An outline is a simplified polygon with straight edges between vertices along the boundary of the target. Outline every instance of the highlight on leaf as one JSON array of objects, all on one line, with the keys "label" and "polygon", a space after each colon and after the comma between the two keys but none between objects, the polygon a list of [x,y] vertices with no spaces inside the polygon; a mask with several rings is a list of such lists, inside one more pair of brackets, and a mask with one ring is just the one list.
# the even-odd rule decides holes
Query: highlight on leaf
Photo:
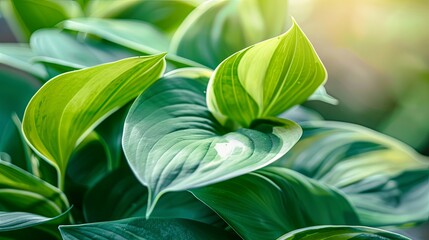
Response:
[{"label": "highlight on leaf", "polygon": [[207,92],[207,106],[219,122],[224,125],[237,125],[248,128],[253,120],[265,117],[276,116],[286,110],[307,100],[326,80],[327,72],[310,42],[295,21],[289,31],[279,36],[256,44],[234,54],[222,62],[216,69],[209,82]]},{"label": "highlight on leaf", "polygon": [[253,122],[249,128],[243,128],[233,131],[220,125],[206,107],[205,91],[208,78],[206,69],[188,69],[172,73],[157,82],[138,97],[131,107],[125,122],[123,137],[123,147],[125,155],[134,173],[142,184],[148,187],[148,201],[147,218],[161,196],[167,192],[188,190],[194,188],[226,180],[261,168],[275,161],[284,155],[298,140],[301,134],[300,126],[291,121],[277,118],[266,118]]},{"label": "highlight on leaf", "polygon": [[144,57],[130,58],[60,75],[47,82],[31,99],[25,111],[23,122],[23,132],[28,143],[34,151],[58,169],[59,173],[59,184],[61,188],[68,161],[74,149],[93,128],[105,118],[134,98],[147,88],[161,76],[165,68],[164,54]]}]

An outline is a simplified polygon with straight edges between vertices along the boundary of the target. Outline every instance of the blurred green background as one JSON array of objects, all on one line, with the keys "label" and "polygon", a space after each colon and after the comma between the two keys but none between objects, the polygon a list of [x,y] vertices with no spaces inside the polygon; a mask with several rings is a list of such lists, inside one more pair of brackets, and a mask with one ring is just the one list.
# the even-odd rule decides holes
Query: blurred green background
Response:
[{"label": "blurred green background", "polygon": [[328,71],[329,77],[327,87],[331,95],[339,99],[340,103],[337,107],[315,102],[308,105],[320,111],[325,118],[356,123],[367,126],[402,140],[424,154],[429,154],[429,19],[429,0],[411,0],[407,1],[391,0],[351,0],[347,1],[335,0],[318,1],[314,0],[290,0],[290,11],[295,17],[313,43]]}]

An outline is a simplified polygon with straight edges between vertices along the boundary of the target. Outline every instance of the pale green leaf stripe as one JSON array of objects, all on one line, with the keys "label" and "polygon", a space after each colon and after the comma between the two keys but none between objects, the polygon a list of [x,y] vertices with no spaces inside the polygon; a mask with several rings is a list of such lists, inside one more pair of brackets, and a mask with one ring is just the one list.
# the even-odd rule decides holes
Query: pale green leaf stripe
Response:
[{"label": "pale green leaf stripe", "polygon": [[333,186],[343,192],[355,208],[362,224],[374,226],[399,225],[414,222],[427,221],[429,214],[429,161],[406,145],[387,136],[357,125],[336,122],[320,121],[301,123],[304,130],[304,136],[285,157],[275,163],[292,169],[326,184]]},{"label": "pale green leaf stripe", "polygon": [[352,239],[367,240],[365,239],[371,240],[375,239],[380,240],[412,240],[404,236],[391,232],[380,229],[373,228],[362,226],[357,226],[326,225],[322,226],[318,226],[299,229],[295,230],[284,235],[276,240],[312,240],[316,239],[321,240],[327,239],[346,240],[354,240]]},{"label": "pale green leaf stripe", "polygon": [[60,75],[47,82],[33,97],[28,105],[24,115],[23,124],[23,131],[29,145],[43,158],[59,169],[62,178],[64,176],[67,163],[75,147],[99,122],[131,100],[147,88],[161,76],[165,68],[164,54],[151,56],[130,58]]},{"label": "pale green leaf stripe", "polygon": [[[255,121],[250,128],[242,128],[234,132],[222,127],[214,118],[206,107],[204,95],[207,79],[204,75],[207,70],[203,69],[203,76],[190,78],[182,77],[186,75],[190,76],[194,74],[186,74],[182,71],[176,76],[172,75],[157,82],[134,102],[125,121],[123,140],[124,152],[135,175],[149,189],[148,214],[150,214],[159,197],[167,192],[185,190],[221,181],[250,172],[263,167],[275,161],[286,153],[298,140],[301,134],[300,126],[291,121],[272,118]],[[191,72],[200,70],[187,70]]]},{"label": "pale green leaf stripe", "polygon": [[234,239],[234,236],[222,229],[217,228],[198,222],[182,219],[151,219],[147,220],[143,218],[129,218],[123,220],[76,225],[60,226],[59,229],[64,240],[128,240],[132,239],[137,240],[159,240],[164,239],[187,240],[211,240],[226,239],[224,240]]},{"label": "pale green leaf stripe", "polygon": [[69,210],[57,216],[53,217],[47,217],[31,213],[25,212],[6,212],[0,211],[0,232],[11,231],[35,226],[52,222],[58,220],[62,218],[67,214]]},{"label": "pale green leaf stripe", "polygon": [[259,43],[234,54],[221,63],[216,69],[210,80],[207,92],[207,103],[210,110],[222,124],[226,124],[229,119],[245,127],[250,125],[253,120],[263,117],[276,116],[292,106],[302,103],[315,92],[317,88],[325,82],[327,74],[325,69],[311,44],[297,24],[295,22],[290,30],[281,36]]},{"label": "pale green leaf stripe", "polygon": [[[17,207],[17,208],[26,209],[31,207],[30,200],[36,202],[45,202],[41,205],[49,205],[48,208],[52,210],[53,213],[59,213],[66,210],[69,206],[67,199],[61,191],[40,179],[21,169],[5,161],[0,161],[0,195],[5,196],[0,199],[0,206],[13,205]],[[22,201],[22,205],[18,204],[20,197],[12,197],[12,195],[22,196]],[[45,213],[49,215],[49,211]],[[10,202],[7,205],[6,202]]]},{"label": "pale green leaf stripe", "polygon": [[328,186],[319,183],[296,172],[285,168],[273,167],[268,167],[263,169],[226,181],[200,188],[191,191],[196,197],[206,204],[216,212],[242,237],[249,240],[271,240],[279,237],[286,232],[305,227],[324,224],[359,224],[358,219],[351,205],[343,195]]}]

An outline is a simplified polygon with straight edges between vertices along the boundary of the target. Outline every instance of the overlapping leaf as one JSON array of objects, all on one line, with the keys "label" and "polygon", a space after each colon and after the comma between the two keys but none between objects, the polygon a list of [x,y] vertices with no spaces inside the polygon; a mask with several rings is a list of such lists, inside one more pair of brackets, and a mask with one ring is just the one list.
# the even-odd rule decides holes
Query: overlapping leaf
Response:
[{"label": "overlapping leaf", "polygon": [[179,25],[188,14],[194,9],[197,4],[197,2],[193,0],[156,1],[150,0],[112,1],[98,0],[91,0],[88,5],[86,10],[88,17],[103,18],[134,19],[140,20],[152,24],[166,32],[170,33],[174,32]]},{"label": "overlapping leaf", "polygon": [[9,163],[0,160],[0,211],[17,211],[33,213],[48,217],[56,217],[68,209],[68,202],[64,194],[60,190],[41,180],[21,169]]},{"label": "overlapping leaf", "polygon": [[33,63],[31,62],[33,57],[35,57],[35,55],[27,44],[7,43],[0,43],[0,63],[7,65],[25,72],[27,72],[38,78],[42,79],[46,78],[47,73],[46,72],[42,65]]},{"label": "overlapping leaf", "polygon": [[381,134],[356,125],[332,122],[310,122],[301,124],[304,129],[303,139],[280,161],[276,163],[293,169],[319,181],[341,190],[355,207],[362,224],[373,226],[395,225],[413,222],[426,221],[429,216],[429,161],[404,144]]},{"label": "overlapping leaf", "polygon": [[249,126],[252,121],[258,118],[270,116],[276,116],[291,107],[307,100],[326,79],[327,73],[311,44],[295,22],[290,30],[281,36],[262,42],[238,52],[223,61],[216,69],[210,80],[207,92],[207,103],[210,110],[222,124],[228,124],[228,119],[244,127]]},{"label": "overlapping leaf", "polygon": [[198,240],[202,239],[213,240],[223,239],[227,240],[231,239],[235,239],[235,236],[228,232],[205,224],[189,220],[181,219],[153,219],[147,220],[143,218],[130,218],[116,221],[64,226],[60,226],[60,231],[64,240],[82,240],[105,239],[128,240],[128,239],[143,240],[175,239],[180,240]]},{"label": "overlapping leaf", "polygon": [[283,168],[270,167],[226,181],[201,188],[192,190],[193,194],[215,211],[244,239],[276,239],[286,232],[305,227],[324,224],[355,224],[359,223],[353,208],[347,200],[337,191],[323,184],[319,183],[293,171]]},{"label": "overlapping leaf", "polygon": [[59,169],[62,177],[64,176],[67,163],[75,147],[100,121],[131,100],[147,88],[160,77],[165,68],[164,55],[151,56],[126,59],[119,61],[68,73],[58,76],[48,82],[37,92],[28,105],[23,119],[23,131],[29,144],[44,158]]},{"label": "overlapping leaf", "polygon": [[108,62],[115,61],[120,59],[139,55],[138,53],[117,45],[95,40],[88,38],[82,40],[71,34],[57,29],[44,29],[36,32],[32,35],[30,41],[31,47],[36,56],[33,60],[44,64],[46,67],[50,76],[52,77],[64,72],[89,67]]},{"label": "overlapping leaf", "polygon": [[299,139],[302,130],[298,125],[290,121],[273,118],[263,119],[254,122],[250,128],[242,128],[232,132],[219,124],[210,113],[206,106],[205,95],[207,76],[197,77],[199,70],[188,70],[197,72],[193,78],[179,77],[186,75],[193,75],[181,72],[178,77],[172,75],[157,82],[134,102],[125,121],[123,140],[123,148],[128,161],[134,173],[141,182],[148,187],[149,193],[148,210],[147,215],[151,212],[159,197],[167,192],[185,190],[221,181],[250,172],[272,163],[285,154]]},{"label": "overlapping leaf", "polygon": [[349,240],[355,239],[364,240],[368,239],[369,240],[377,239],[384,240],[411,240],[404,236],[391,232],[380,229],[371,228],[362,226],[315,226],[317,227],[312,227],[295,230],[280,237],[278,240],[305,240],[324,239]]},{"label": "overlapping leaf", "polygon": [[[116,220],[133,217],[139,217],[144,216],[147,209],[147,197],[148,193],[147,188],[142,185],[128,168],[122,168],[111,173],[104,178],[91,189],[86,196],[84,203],[84,211],[85,217],[88,222],[93,222],[111,220]],[[223,221],[214,212],[188,192],[174,192],[165,194],[160,200],[150,218],[177,218],[188,219],[213,225],[220,226],[225,225]]]},{"label": "overlapping leaf", "polygon": [[[167,50],[168,49],[169,41],[161,32],[152,26],[143,22],[130,20],[97,19],[88,18],[84,19],[74,19],[65,21],[60,25],[66,29],[84,33],[91,34],[117,44],[138,52],[144,55],[153,54],[158,54]],[[188,59],[171,54],[167,54],[166,58],[170,64],[171,63],[178,67],[191,66],[202,66]]]},{"label": "overlapping leaf", "polygon": [[288,16],[287,11],[287,0],[280,1],[272,0],[235,0],[227,1],[218,0],[214,1],[209,1],[198,6],[185,20],[176,32],[172,42],[172,48],[173,52],[180,56],[193,60],[213,69],[223,60],[234,53],[253,44],[281,34],[286,30],[286,25]]},{"label": "overlapping leaf", "polygon": [[12,231],[31,227],[58,221],[66,215],[69,212],[67,211],[57,216],[53,217],[45,217],[40,215],[24,212],[6,212],[0,211],[0,232]]}]

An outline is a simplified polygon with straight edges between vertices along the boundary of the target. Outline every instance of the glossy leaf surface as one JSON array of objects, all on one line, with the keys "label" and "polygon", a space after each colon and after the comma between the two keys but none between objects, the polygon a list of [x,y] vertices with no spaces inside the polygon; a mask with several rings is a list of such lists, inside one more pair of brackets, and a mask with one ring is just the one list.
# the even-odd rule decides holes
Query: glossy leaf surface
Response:
[{"label": "glossy leaf surface", "polygon": [[404,144],[389,137],[357,125],[334,122],[310,122],[301,124],[304,129],[303,139],[281,160],[276,163],[293,169],[307,176],[334,187],[343,192],[356,209],[362,224],[373,226],[395,225],[428,220],[429,213],[429,161]]},{"label": "glossy leaf surface", "polygon": [[207,103],[210,110],[222,124],[227,124],[228,119],[244,127],[249,126],[253,120],[263,117],[276,116],[293,106],[301,103],[308,99],[326,80],[327,74],[325,69],[311,44],[295,22],[290,30],[281,36],[264,41],[236,53],[229,57],[218,66],[211,77],[207,91]]},{"label": "glossy leaf surface", "polygon": [[155,204],[160,196],[166,192],[187,190],[221,181],[250,172],[263,167],[273,162],[285,154],[299,139],[301,132],[300,126],[290,121],[273,118],[256,120],[250,128],[242,128],[235,131],[231,131],[223,127],[216,121],[207,108],[204,94],[208,77],[205,70],[190,70],[189,74],[202,71],[202,75],[191,78],[179,77],[185,75],[183,70],[177,78],[172,74],[156,83],[139,97],[133,104],[125,121],[123,140],[123,148],[128,161],[134,173],[142,184],[147,186],[149,190],[148,215],[152,211]]},{"label": "glossy leaf surface", "polygon": [[44,158],[59,169],[64,175],[67,163],[75,147],[100,121],[131,100],[147,88],[160,77],[165,68],[164,55],[151,56],[126,59],[60,75],[46,83],[34,96],[27,107],[23,122],[23,131],[29,144]]},{"label": "glossy leaf surface", "polygon": [[286,232],[305,227],[324,224],[358,224],[358,219],[350,203],[337,191],[293,171],[283,168],[268,167],[249,174],[191,191],[195,196],[215,211],[244,239],[276,239]]},{"label": "glossy leaf surface", "polygon": [[179,240],[196,240],[205,239],[209,240],[226,239],[224,240],[234,239],[228,232],[205,224],[183,219],[158,219],[146,220],[143,218],[130,218],[117,221],[95,223],[78,225],[62,226],[59,229],[64,240],[91,240],[95,239],[124,240],[130,239],[141,240],[178,239]]},{"label": "glossy leaf surface", "polygon": [[361,226],[315,226],[317,227],[312,227],[295,230],[280,237],[278,240],[307,240],[322,239],[351,240],[371,240],[375,239],[382,240],[411,240],[404,236],[391,232],[380,229],[372,228]]}]

